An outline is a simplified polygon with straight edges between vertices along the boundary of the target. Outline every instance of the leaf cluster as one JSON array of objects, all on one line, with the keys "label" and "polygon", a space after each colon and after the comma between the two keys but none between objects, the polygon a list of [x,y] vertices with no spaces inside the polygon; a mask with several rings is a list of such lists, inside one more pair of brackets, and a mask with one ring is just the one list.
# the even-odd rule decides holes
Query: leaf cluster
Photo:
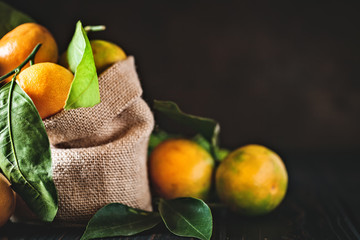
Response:
[{"label": "leaf cluster", "polygon": [[212,233],[212,217],[210,209],[203,200],[192,198],[178,198],[171,200],[160,199],[158,205],[158,212],[149,212],[137,209],[118,203],[109,204],[100,209],[92,218],[89,222],[81,240],[86,240],[98,238],[124,236],[130,236],[150,229],[163,222],[169,231],[176,235],[186,237],[195,237],[204,240],[210,240]]}]

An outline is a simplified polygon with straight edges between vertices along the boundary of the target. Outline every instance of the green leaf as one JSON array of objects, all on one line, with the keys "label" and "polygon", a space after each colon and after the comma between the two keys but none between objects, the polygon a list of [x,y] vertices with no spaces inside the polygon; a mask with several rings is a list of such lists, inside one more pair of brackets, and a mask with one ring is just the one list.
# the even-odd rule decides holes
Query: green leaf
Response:
[{"label": "green leaf", "polygon": [[224,158],[228,157],[227,156],[230,152],[230,150],[224,148],[220,148],[217,146],[212,146],[209,141],[202,136],[202,135],[199,134],[192,138],[193,142],[194,141],[211,154],[213,155],[214,159],[215,159],[219,162],[221,162]]},{"label": "green leaf", "polygon": [[[218,148],[218,137],[220,130],[219,124],[215,120],[184,113],[179,108],[176,103],[169,101],[164,101],[154,100],[154,104],[153,109],[160,113],[161,113],[160,117],[166,117],[173,120],[182,125],[185,125],[195,130],[198,134],[192,139],[196,142],[209,152],[213,156],[216,161],[220,161],[228,155],[229,150],[223,149]],[[154,131],[150,139],[149,146],[149,154],[153,148],[163,140],[166,140],[170,134],[164,131],[159,134],[155,131]]]},{"label": "green leaf", "polygon": [[0,38],[1,38],[7,33],[16,27],[24,23],[29,22],[35,22],[32,18],[25,14],[15,9],[9,5],[3,2],[0,2]]},{"label": "green leaf", "polygon": [[91,218],[81,239],[81,240],[85,240],[97,238],[111,237],[124,236],[128,236],[133,235],[152,228],[161,222],[161,218],[158,213],[154,212],[149,212],[137,209],[135,209],[119,203],[112,203],[107,205],[102,208]]},{"label": "green leaf", "polygon": [[52,221],[57,213],[58,205],[58,199],[56,189],[52,177],[52,164],[49,140],[43,123],[32,101],[16,82],[11,82],[0,88],[0,167],[4,174],[10,181],[14,189],[24,200],[32,211],[43,221]]},{"label": "green leaf", "polygon": [[198,144],[207,151],[211,154],[212,152],[212,147],[209,141],[202,136],[203,135],[197,134],[196,136],[191,139]]},{"label": "green leaf", "polygon": [[99,103],[100,103],[100,97],[97,73],[90,43],[86,33],[82,26],[81,22],[77,21],[76,27],[74,35],[71,41],[67,50],[67,59],[69,66],[70,70],[74,73],[74,79],[70,89],[68,97],[64,108],[67,110],[72,109],[83,107],[91,107]]},{"label": "green leaf", "polygon": [[159,212],[166,226],[170,231],[176,235],[180,236],[189,237],[195,237],[204,240],[210,240],[212,233],[212,216],[210,208],[207,206],[205,202],[199,199],[191,198],[176,198],[178,199],[168,200],[160,199],[159,206]]},{"label": "green leaf", "polygon": [[154,100],[154,104],[153,108],[157,111],[163,114],[169,118],[174,120],[177,122],[187,126],[195,130],[200,134],[206,138],[213,146],[216,146],[218,142],[218,135],[220,130],[220,126],[215,120],[188,114],[182,112],[175,102],[168,101],[164,101]]},{"label": "green leaf", "polygon": [[215,154],[217,161],[221,162],[223,160],[228,156],[231,151],[232,150],[230,150],[223,148],[215,148]]},{"label": "green leaf", "polygon": [[176,138],[181,137],[181,135],[171,134],[170,134],[163,130],[159,129],[155,129],[150,136],[149,142],[148,145],[148,154],[150,154],[154,148],[162,142],[168,139],[172,138]]}]

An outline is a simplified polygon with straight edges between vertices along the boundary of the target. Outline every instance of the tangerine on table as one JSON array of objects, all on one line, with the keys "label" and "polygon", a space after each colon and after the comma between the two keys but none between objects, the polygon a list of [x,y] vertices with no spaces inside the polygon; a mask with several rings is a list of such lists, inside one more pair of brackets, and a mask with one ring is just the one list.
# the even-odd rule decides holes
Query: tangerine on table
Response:
[{"label": "tangerine on table", "polygon": [[216,172],[216,188],[219,198],[233,211],[246,215],[260,215],[268,213],[278,206],[284,197],[287,189],[288,175],[284,164],[281,159],[276,153],[265,147],[258,145],[248,145],[231,152],[221,163]]},{"label": "tangerine on table", "polygon": [[212,177],[214,166],[214,161],[212,157],[208,152],[195,142],[185,139],[169,139],[159,144],[151,153],[149,161],[149,166],[150,178],[154,191],[160,197],[168,199],[183,197],[191,197],[200,198],[206,200],[210,190]]}]

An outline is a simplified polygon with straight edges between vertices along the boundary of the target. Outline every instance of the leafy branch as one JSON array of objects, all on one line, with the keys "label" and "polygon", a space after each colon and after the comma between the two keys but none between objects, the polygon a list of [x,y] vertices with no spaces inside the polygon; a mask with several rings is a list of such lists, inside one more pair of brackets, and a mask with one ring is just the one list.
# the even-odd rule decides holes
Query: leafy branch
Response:
[{"label": "leafy branch", "polygon": [[52,177],[52,164],[49,140],[43,123],[35,106],[30,98],[15,81],[17,75],[28,62],[33,63],[35,55],[42,44],[38,44],[27,58],[16,68],[9,73],[0,78],[1,81],[14,74],[11,82],[6,84],[0,88],[0,113],[0,131],[1,135],[0,140],[0,167],[5,176],[9,179],[15,192],[17,192],[24,200],[32,211],[43,221],[52,221],[57,213],[58,205],[58,198],[56,189]]}]

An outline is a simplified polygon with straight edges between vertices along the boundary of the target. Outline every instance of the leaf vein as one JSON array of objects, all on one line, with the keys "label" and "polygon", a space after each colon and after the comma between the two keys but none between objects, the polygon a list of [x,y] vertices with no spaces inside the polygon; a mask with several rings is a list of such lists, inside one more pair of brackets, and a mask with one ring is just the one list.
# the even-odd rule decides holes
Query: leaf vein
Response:
[{"label": "leaf vein", "polygon": [[[17,86],[13,83],[15,82],[13,80],[9,88],[8,99],[8,126],[10,141],[13,157],[16,163],[17,168],[21,176],[25,181],[27,183],[28,183],[33,190],[40,195],[42,194],[27,180],[27,179],[20,168],[20,166],[18,158],[16,154],[15,145],[13,139],[12,132],[12,128],[11,121],[12,123],[11,113],[12,113],[11,100],[12,99],[14,86]],[[18,95],[22,95],[19,92],[15,91]],[[20,115],[16,113],[16,112],[14,113],[18,115]]]},{"label": "leaf vein", "polygon": [[95,80],[97,75],[95,74],[93,74],[92,79],[83,91],[81,91],[81,93],[76,97],[78,98],[74,98],[72,102],[65,105],[67,105],[67,107],[70,107],[74,105],[81,97],[89,88],[90,90],[90,87]]},{"label": "leaf vein", "polygon": [[197,232],[206,239],[208,238],[194,226],[181,214],[177,211],[171,207],[171,205],[164,201],[162,202],[167,205],[169,208],[170,209],[174,212],[179,216],[188,224]]}]

